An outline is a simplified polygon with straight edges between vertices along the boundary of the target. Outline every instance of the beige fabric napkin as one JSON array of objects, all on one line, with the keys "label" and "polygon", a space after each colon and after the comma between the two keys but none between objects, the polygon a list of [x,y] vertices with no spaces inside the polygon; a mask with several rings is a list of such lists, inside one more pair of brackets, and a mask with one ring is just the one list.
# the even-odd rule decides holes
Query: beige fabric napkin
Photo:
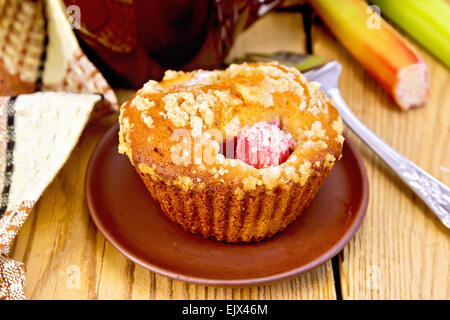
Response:
[{"label": "beige fabric napkin", "polygon": [[97,112],[103,113],[118,110],[117,100],[113,91],[101,74],[82,52],[70,24],[65,15],[66,9],[61,0],[0,0],[0,96],[6,96],[37,91],[97,92],[103,94],[110,103]]},{"label": "beige fabric napkin", "polygon": [[68,158],[89,119],[116,111],[118,107],[115,95],[101,74],[82,52],[65,14],[65,8],[60,0],[0,0],[0,299],[24,299],[25,268],[22,263],[8,259],[9,247],[38,199]]}]

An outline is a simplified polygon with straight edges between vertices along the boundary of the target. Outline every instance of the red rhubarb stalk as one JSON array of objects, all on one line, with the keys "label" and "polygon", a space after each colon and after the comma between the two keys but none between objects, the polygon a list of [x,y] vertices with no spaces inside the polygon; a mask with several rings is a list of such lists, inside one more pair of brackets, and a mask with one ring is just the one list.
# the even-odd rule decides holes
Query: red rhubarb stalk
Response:
[{"label": "red rhubarb stalk", "polygon": [[325,23],[340,41],[363,66],[388,92],[393,98],[399,107],[406,110],[412,107],[419,106],[425,102],[428,94],[429,81],[428,68],[422,59],[403,37],[386,22],[362,0],[309,0],[310,3]]}]

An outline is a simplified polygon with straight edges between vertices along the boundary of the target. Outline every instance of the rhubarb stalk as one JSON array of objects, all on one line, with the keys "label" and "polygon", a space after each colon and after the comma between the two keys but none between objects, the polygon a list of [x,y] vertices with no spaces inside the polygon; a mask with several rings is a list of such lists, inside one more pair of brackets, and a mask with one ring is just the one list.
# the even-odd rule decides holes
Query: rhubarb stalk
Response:
[{"label": "rhubarb stalk", "polygon": [[406,32],[438,58],[450,69],[450,3],[444,0],[430,0],[426,1],[408,0],[369,0],[369,2],[379,6],[382,15],[387,17]]},{"label": "rhubarb stalk", "polygon": [[367,3],[362,0],[309,0],[310,3],[325,23],[340,41],[363,66],[388,92],[393,98],[399,107],[405,110],[422,104],[426,101],[429,83],[427,66],[413,48],[407,43],[405,39],[376,13],[368,7]]}]

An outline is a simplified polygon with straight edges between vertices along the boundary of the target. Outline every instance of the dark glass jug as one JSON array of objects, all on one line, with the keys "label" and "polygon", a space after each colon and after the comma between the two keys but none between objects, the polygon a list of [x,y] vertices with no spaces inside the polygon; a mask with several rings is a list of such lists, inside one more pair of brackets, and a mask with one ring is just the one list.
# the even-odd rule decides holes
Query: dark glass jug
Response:
[{"label": "dark glass jug", "polygon": [[159,80],[166,69],[189,70],[200,68],[209,69],[220,67],[237,35],[260,17],[282,2],[281,0],[103,0],[64,0],[67,6],[75,5],[80,13],[79,26],[76,31],[84,51],[113,85],[138,88],[149,79]]}]

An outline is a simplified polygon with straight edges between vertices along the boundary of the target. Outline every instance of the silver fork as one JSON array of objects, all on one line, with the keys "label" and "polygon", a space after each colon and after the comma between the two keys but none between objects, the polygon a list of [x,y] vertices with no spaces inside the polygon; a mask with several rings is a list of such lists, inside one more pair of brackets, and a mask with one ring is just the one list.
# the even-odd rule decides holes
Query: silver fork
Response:
[{"label": "silver fork", "polygon": [[401,178],[408,187],[416,193],[447,228],[450,228],[450,189],[409,160],[397,152],[362,123],[353,113],[343,99],[338,88],[338,82],[342,67],[337,61],[332,61],[316,56],[284,52],[280,52],[271,55],[249,54],[243,59],[246,61],[270,61],[277,60],[285,64],[293,65],[303,72],[308,80],[320,82],[322,87],[329,97],[333,99],[340,114],[343,120],[350,129],[355,133]]}]

